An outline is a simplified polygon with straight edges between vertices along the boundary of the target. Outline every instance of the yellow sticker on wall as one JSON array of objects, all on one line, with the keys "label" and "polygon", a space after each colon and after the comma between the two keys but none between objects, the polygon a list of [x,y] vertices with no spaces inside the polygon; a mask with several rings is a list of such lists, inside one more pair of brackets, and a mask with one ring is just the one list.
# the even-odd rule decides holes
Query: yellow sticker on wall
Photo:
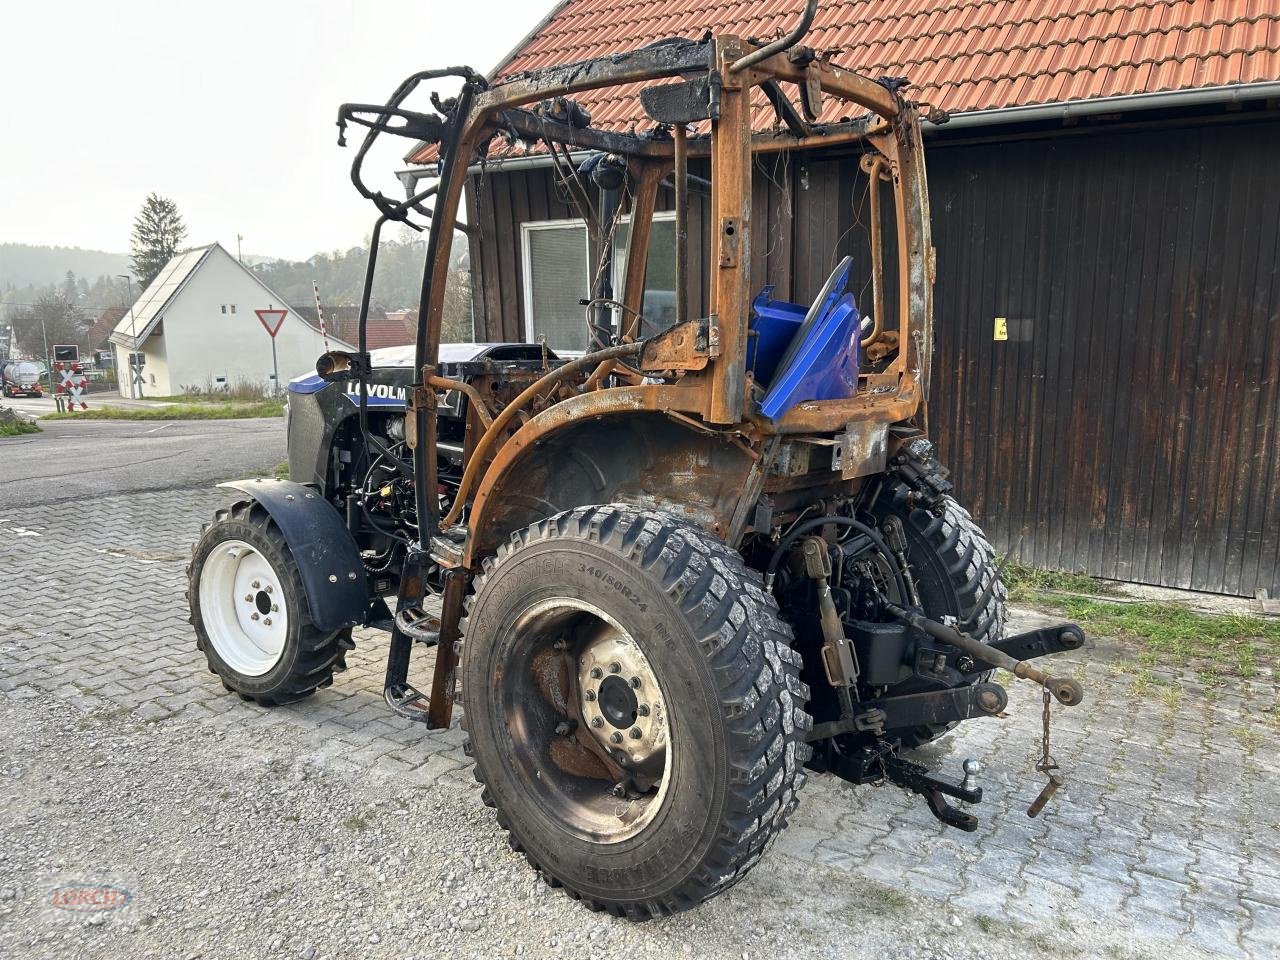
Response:
[{"label": "yellow sticker on wall", "polygon": [[994,320],[994,334],[993,339],[996,341],[1008,341],[1008,327],[1007,318],[1003,317],[996,317]]}]

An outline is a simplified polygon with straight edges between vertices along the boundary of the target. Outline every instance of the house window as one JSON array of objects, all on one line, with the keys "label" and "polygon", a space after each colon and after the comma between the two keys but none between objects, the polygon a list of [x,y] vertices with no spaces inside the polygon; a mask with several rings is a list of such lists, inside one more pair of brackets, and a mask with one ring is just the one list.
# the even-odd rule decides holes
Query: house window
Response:
[{"label": "house window", "polygon": [[[549,347],[559,352],[583,352],[589,346],[584,307],[578,301],[590,296],[592,267],[586,227],[581,219],[524,223],[522,248],[524,279],[525,337],[531,343],[545,335]],[[654,213],[647,262],[645,292],[641,310],[645,320],[641,334],[648,337],[674,323],[675,223],[674,213]],[[623,218],[615,231],[612,276],[615,297],[622,297],[629,240],[629,218]],[[615,330],[621,325],[620,311],[614,311]]]},{"label": "house window", "polygon": [[527,223],[522,226],[524,283],[525,335],[528,342],[538,342],[544,335],[551,350],[569,352],[586,351],[588,340],[584,310],[578,301],[589,295],[588,261],[589,257],[587,229],[583,220]]},{"label": "house window", "polygon": [[230,308],[230,312],[232,315],[236,314],[236,305],[231,303]]},{"label": "house window", "polygon": [[226,315],[228,311],[227,309],[227,305],[222,303],[221,308],[221,314]]},{"label": "house window", "polygon": [[[674,212],[661,213],[655,212],[652,220],[646,266],[644,292],[641,307],[643,324],[639,334],[643,337],[651,336],[668,328],[675,322],[675,233],[676,225]],[[615,231],[613,278],[615,297],[619,299],[623,296],[629,243],[630,222],[627,217]],[[621,311],[615,311],[615,326],[622,322]],[[635,319],[627,314],[626,324]]]}]

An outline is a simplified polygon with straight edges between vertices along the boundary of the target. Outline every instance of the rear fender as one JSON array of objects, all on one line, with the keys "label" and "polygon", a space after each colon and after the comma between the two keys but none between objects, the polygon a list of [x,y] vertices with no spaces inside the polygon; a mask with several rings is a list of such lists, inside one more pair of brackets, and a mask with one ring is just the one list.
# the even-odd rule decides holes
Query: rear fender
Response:
[{"label": "rear fender", "polygon": [[362,558],[341,514],[312,488],[286,480],[255,479],[227,482],[218,486],[241,491],[262,505],[279,528],[293,555],[305,590],[310,617],[318,630],[329,631],[363,624],[369,605],[369,595]]},{"label": "rear fender", "polygon": [[544,413],[524,424],[485,474],[472,507],[467,564],[493,553],[513,532],[549,516],[579,506],[622,502],[687,518],[723,539],[727,539],[735,510],[746,489],[754,458],[732,437],[700,430],[660,413],[621,410],[594,417],[555,423]]}]

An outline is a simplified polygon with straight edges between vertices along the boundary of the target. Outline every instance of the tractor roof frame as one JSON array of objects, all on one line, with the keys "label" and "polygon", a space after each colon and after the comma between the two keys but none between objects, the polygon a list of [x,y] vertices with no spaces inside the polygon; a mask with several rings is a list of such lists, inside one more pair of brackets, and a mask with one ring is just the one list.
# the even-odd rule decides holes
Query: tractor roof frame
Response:
[{"label": "tractor roof frame", "polygon": [[[709,371],[692,371],[667,398],[672,408],[716,424],[751,424],[754,433],[825,432],[859,419],[905,420],[912,416],[924,398],[931,333],[933,261],[923,157],[917,108],[898,94],[895,82],[878,82],[828,62],[804,48],[795,48],[734,71],[755,45],[729,35],[698,41],[676,40],[624,53],[517,74],[476,93],[465,115],[454,124],[456,142],[447,144],[432,227],[447,233],[455,223],[467,167],[500,131],[575,148],[601,150],[625,156],[637,183],[631,241],[637,250],[646,240],[656,186],[675,166],[680,138],[645,137],[581,126],[525,107],[599,88],[693,76],[710,76],[719,107],[710,136],[688,137],[687,157],[711,158],[713,223],[721,226],[712,258],[719,266],[710,289],[710,305],[719,329],[719,357],[710,357]],[[745,250],[750,228],[750,156],[761,153],[812,149],[856,142],[864,143],[872,157],[862,168],[892,183],[898,235],[898,357],[854,399],[800,405],[774,424],[753,413],[746,402],[745,378],[746,324],[750,308],[745,259],[733,256],[730,247]],[[867,116],[834,124],[814,125],[794,115],[785,132],[752,133],[750,122],[750,89],[793,83],[811,98],[818,91],[866,109]],[[435,258],[420,315],[426,329],[424,363],[435,365],[448,262]],[[639,306],[643,273],[630,269],[622,299],[631,309]],[[643,265],[643,256],[628,261]]]}]

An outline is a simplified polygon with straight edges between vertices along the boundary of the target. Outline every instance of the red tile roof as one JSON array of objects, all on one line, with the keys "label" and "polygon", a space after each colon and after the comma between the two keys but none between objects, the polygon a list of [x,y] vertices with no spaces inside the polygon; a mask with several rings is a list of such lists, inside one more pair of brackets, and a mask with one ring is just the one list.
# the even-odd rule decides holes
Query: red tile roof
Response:
[{"label": "red tile roof", "polygon": [[[908,76],[908,96],[955,113],[1266,81],[1280,81],[1280,5],[1274,0],[822,0],[805,44],[832,54],[833,61],[868,76]],[[706,30],[769,39],[793,26],[804,0],[565,0],[498,69],[497,76],[605,55],[673,36],[698,37]],[[625,130],[632,122],[648,127],[632,88],[578,94],[596,126]],[[758,130],[772,127],[772,112],[762,105],[756,116]],[[830,120],[839,115],[842,105],[829,102]]]},{"label": "red tile roof", "polygon": [[85,341],[90,351],[106,348],[108,339],[121,319],[127,315],[128,307],[109,307],[104,310],[90,327],[85,336]]},{"label": "red tile roof", "polygon": [[[416,311],[393,312],[384,317],[369,317],[366,329],[367,349],[374,350],[388,347],[409,345],[415,343],[416,329]],[[356,345],[358,341],[358,319],[353,317],[332,318],[326,315],[326,326],[332,335],[352,345]]]}]

